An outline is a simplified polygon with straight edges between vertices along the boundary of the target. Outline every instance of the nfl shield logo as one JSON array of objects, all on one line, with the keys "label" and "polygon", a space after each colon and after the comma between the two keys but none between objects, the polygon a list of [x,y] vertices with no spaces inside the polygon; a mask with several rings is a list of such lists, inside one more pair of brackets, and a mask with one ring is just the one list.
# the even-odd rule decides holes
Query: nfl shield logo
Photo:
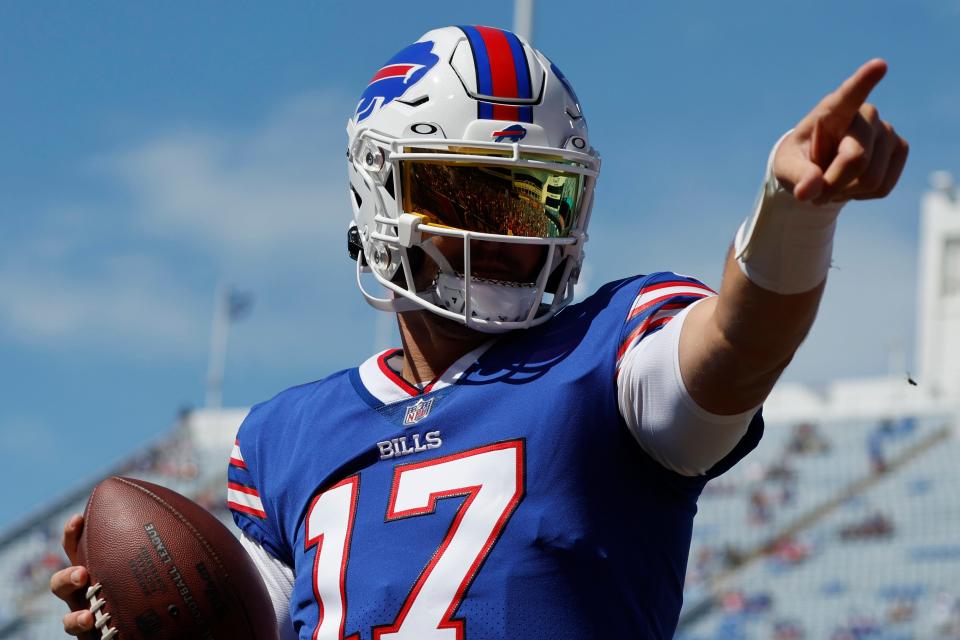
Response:
[{"label": "nfl shield logo", "polygon": [[405,412],[404,425],[410,425],[415,424],[429,415],[434,399],[425,400],[421,398],[414,404],[407,406]]}]

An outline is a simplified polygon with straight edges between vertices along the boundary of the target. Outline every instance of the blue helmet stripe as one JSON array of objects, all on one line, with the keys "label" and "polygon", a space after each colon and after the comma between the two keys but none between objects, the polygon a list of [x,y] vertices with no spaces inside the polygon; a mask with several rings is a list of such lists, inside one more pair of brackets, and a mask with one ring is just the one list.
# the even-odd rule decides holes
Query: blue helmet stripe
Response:
[{"label": "blue helmet stripe", "polygon": [[[513,56],[517,80],[518,93],[518,97],[527,99],[532,98],[532,91],[529,64],[522,45],[518,37],[511,32],[505,31],[511,50]],[[533,123],[533,111],[532,106],[523,106],[519,108],[519,118],[520,122]]]},{"label": "blue helmet stripe", "polygon": [[[459,27],[467,37],[472,49],[477,80],[477,91],[483,95],[492,95],[492,78],[489,58],[484,40],[478,31],[472,26],[461,25]],[[493,119],[493,104],[480,101],[478,105],[478,119]]]},{"label": "blue helmet stripe", "polygon": [[522,45],[518,37],[514,34],[505,30],[504,33],[510,46],[514,64],[517,81],[518,94],[518,98],[525,99],[532,98],[530,76],[528,62]]}]

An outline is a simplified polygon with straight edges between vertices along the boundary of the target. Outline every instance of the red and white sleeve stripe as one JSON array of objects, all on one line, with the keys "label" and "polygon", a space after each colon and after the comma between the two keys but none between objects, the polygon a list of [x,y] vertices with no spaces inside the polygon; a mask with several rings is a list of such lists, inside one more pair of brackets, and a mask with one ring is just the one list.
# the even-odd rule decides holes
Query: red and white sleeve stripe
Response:
[{"label": "red and white sleeve stripe", "polygon": [[707,286],[686,282],[666,282],[644,287],[634,301],[628,315],[628,320],[632,319],[651,307],[656,305],[676,296],[694,296],[703,297],[716,293]]},{"label": "red and white sleeve stripe", "polygon": [[234,466],[239,468],[246,469],[247,467],[242,455],[239,445],[239,441],[236,439],[231,453],[230,460],[230,464]]},{"label": "red and white sleeve stripe", "polygon": [[[667,323],[696,299],[714,295],[714,291],[705,285],[689,282],[673,281],[660,283],[643,288],[635,299],[628,314],[627,324],[635,323],[618,348],[617,367],[618,371],[626,354],[638,344],[650,331]],[[650,314],[645,317],[641,317],[646,313]]]},{"label": "red and white sleeve stripe", "polygon": [[238,511],[262,518],[266,518],[266,514],[258,491],[254,488],[233,482],[228,482],[228,491],[227,500],[229,508]]}]

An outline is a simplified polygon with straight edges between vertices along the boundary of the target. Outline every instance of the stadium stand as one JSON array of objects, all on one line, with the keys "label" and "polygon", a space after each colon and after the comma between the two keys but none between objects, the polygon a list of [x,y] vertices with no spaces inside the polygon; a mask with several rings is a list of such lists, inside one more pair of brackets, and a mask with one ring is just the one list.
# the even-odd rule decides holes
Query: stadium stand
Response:
[{"label": "stadium stand", "polygon": [[679,638],[686,640],[776,638],[808,638],[853,639],[960,638],[960,537],[960,503],[956,501],[957,471],[950,463],[960,455],[960,446],[949,415],[894,421],[783,425],[771,424],[764,440],[744,468],[736,468],[706,491],[701,501],[688,568],[686,599]]}]

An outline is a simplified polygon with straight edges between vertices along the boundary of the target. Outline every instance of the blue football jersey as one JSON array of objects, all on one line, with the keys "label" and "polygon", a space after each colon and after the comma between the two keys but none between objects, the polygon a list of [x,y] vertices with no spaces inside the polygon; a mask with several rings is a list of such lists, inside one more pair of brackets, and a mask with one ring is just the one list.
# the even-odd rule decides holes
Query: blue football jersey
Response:
[{"label": "blue football jersey", "polygon": [[292,388],[253,408],[240,429],[229,469],[229,503],[238,527],[296,572],[289,612],[300,638],[383,640],[459,640],[627,638],[670,638],[676,628],[697,497],[707,481],[732,466],[758,443],[763,427],[759,411],[737,447],[704,476],[686,477],[665,468],[646,455],[624,424],[617,405],[616,370],[621,352],[659,329],[679,309],[710,292],[694,279],[668,272],[613,282],[539,327],[504,335],[462,358],[423,390],[404,382],[390,366],[395,349],[317,382]]}]

